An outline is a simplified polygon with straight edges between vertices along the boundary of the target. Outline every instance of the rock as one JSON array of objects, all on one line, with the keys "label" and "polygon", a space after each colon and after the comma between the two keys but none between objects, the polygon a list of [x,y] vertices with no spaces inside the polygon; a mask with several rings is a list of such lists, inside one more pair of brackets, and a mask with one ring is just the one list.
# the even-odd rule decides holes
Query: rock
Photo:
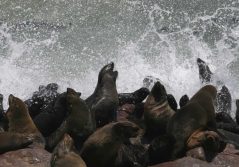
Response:
[{"label": "rock", "polygon": [[236,150],[234,146],[230,144],[228,144],[224,150],[224,151],[218,154],[210,163],[208,162],[197,159],[190,157],[186,157],[173,161],[162,163],[157,165],[151,166],[149,167],[238,167],[239,157],[239,150]]},{"label": "rock", "polygon": [[50,166],[50,162],[51,154],[45,150],[41,148],[26,148],[24,149],[20,149],[15,151],[11,151],[0,155],[0,167],[14,167],[12,166],[19,167],[45,167]]}]

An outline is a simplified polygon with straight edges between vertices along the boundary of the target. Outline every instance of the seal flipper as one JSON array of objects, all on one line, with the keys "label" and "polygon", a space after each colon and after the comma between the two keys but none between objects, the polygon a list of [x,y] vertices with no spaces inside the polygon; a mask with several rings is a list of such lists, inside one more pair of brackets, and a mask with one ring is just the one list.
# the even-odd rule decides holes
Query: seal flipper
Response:
[{"label": "seal flipper", "polygon": [[30,136],[32,135],[26,135],[18,133],[7,132],[4,132],[0,133],[0,154],[5,153],[3,152],[11,151],[19,149],[26,147],[31,144],[32,144],[34,139]]},{"label": "seal flipper", "polygon": [[202,83],[208,83],[212,81],[212,76],[213,74],[210,70],[208,66],[202,59],[198,58],[197,61],[198,66],[199,70],[199,77]]}]

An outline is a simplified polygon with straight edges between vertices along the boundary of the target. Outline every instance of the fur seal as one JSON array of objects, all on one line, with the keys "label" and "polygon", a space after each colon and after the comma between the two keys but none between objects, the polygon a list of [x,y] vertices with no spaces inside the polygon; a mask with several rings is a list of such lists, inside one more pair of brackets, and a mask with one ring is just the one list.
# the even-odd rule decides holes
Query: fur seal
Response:
[{"label": "fur seal", "polygon": [[57,130],[50,135],[47,141],[47,145],[48,149],[51,149],[58,143],[65,133],[67,133],[73,138],[76,143],[75,144],[78,150],[82,145],[83,143],[86,139],[95,129],[96,128],[95,121],[92,114],[89,109],[84,100],[81,99],[79,94],[74,90],[70,88],[67,88],[66,97],[66,106],[69,114],[66,119]]},{"label": "fur seal", "polygon": [[51,158],[51,167],[86,167],[86,165],[82,158],[80,156],[74,145],[74,142],[72,138],[67,134],[65,134],[60,142],[60,143],[57,144],[56,148],[55,148]]},{"label": "fur seal", "polygon": [[28,135],[31,135],[33,139],[33,143],[43,147],[45,146],[45,141],[42,135],[37,128],[31,118],[28,111],[27,107],[24,102],[20,99],[10,94],[8,99],[9,107],[6,113],[7,119],[8,117],[9,125],[8,132],[17,133]]},{"label": "fur seal", "polygon": [[106,124],[116,120],[116,112],[119,102],[118,95],[116,87],[116,80],[118,75],[118,71],[114,71],[114,63],[112,62],[103,67],[100,72],[99,72],[97,85],[92,95],[85,100],[90,109],[95,115],[96,123],[97,127],[100,127],[105,125]]},{"label": "fur seal", "polygon": [[106,125],[94,132],[85,142],[81,151],[81,155],[87,165],[87,167],[105,167],[109,166],[114,167],[118,152],[123,144],[125,143],[129,143],[129,138],[135,137],[138,136],[140,129],[138,126],[133,123],[126,121],[119,121],[121,122],[111,123]]},{"label": "fur seal", "polygon": [[202,59],[198,58],[197,61],[198,66],[199,70],[199,78],[202,84],[203,83],[208,83],[212,81],[212,76],[213,74],[210,70],[208,66]]},{"label": "fur seal", "polygon": [[167,124],[169,120],[175,113],[175,112],[169,105],[167,99],[167,95],[166,91],[164,87],[160,82],[156,82],[151,91],[145,102],[144,107],[144,118],[146,129],[146,135],[152,136],[158,136],[161,134],[165,134],[166,130]]},{"label": "fur seal", "polygon": [[239,126],[239,99],[236,99],[236,108],[237,106],[236,113],[236,121]]},{"label": "fur seal", "polygon": [[188,103],[177,112],[173,115],[168,124],[167,130],[167,134],[171,137],[174,142],[174,148],[172,154],[172,159],[174,159],[184,155],[187,149],[187,145],[186,144],[189,139],[189,138],[193,138],[193,134],[195,133],[195,135],[203,131],[208,129],[216,131],[215,111],[214,108],[214,100],[216,99],[217,91],[215,87],[211,85],[207,85],[203,87],[190,99]]},{"label": "fur seal", "polygon": [[223,85],[220,91],[217,95],[216,102],[217,102],[216,105],[216,111],[219,112],[224,112],[230,114],[231,110],[232,97],[231,96],[229,89],[224,85]]},{"label": "fur seal", "polygon": [[122,93],[118,94],[119,102],[119,104],[120,106],[126,104],[136,104],[140,103],[148,96],[149,92],[150,91],[146,88],[143,87],[131,93]]}]

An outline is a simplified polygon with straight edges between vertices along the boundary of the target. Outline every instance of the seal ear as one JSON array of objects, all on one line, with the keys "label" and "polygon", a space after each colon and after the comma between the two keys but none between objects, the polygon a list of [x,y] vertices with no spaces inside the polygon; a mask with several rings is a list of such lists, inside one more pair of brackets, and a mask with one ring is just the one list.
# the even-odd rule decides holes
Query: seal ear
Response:
[{"label": "seal ear", "polygon": [[10,94],[8,98],[9,107],[11,105],[12,105],[15,97],[11,94]]}]

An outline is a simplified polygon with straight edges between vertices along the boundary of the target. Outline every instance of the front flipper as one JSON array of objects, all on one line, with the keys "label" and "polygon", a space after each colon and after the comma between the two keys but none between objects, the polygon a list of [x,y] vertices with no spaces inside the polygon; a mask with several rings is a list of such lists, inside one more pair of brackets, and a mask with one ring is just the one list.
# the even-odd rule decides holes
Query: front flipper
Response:
[{"label": "front flipper", "polygon": [[5,152],[11,151],[19,149],[26,147],[31,144],[33,143],[33,139],[34,139],[31,135],[27,135],[18,133],[7,132],[4,132],[0,133],[0,154],[4,153]]}]

